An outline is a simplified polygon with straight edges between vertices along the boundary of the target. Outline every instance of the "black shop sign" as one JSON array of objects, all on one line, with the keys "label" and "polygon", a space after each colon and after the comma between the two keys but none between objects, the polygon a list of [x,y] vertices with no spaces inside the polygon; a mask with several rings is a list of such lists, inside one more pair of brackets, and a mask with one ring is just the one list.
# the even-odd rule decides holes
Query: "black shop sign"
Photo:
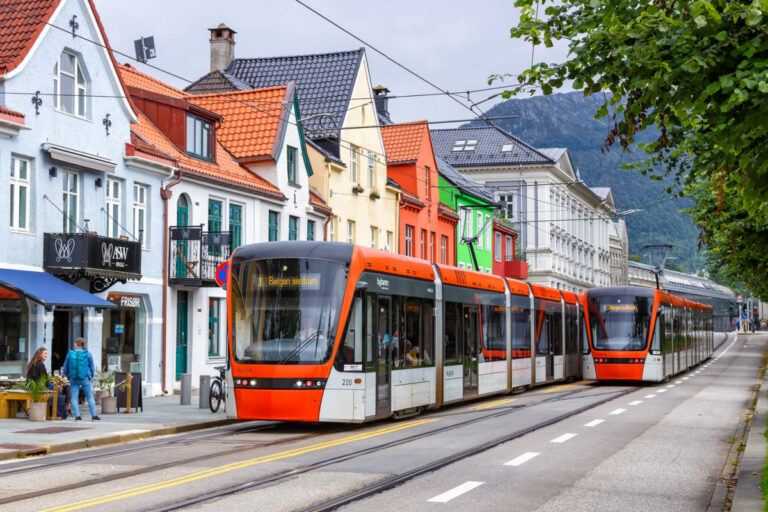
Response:
[{"label": "black shop sign", "polygon": [[70,271],[82,271],[87,275],[97,276],[101,274],[120,279],[139,279],[141,275],[141,242],[113,238],[90,234],[80,233],[46,233],[44,237],[44,265],[46,269],[54,273]]}]

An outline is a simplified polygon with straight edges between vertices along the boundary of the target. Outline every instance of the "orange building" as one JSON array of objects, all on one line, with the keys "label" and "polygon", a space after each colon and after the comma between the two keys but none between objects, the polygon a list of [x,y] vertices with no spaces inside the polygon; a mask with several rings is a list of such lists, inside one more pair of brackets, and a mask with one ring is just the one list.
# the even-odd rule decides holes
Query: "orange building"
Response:
[{"label": "orange building", "polygon": [[417,257],[432,262],[455,265],[456,261],[456,226],[460,218],[454,210],[439,201],[438,170],[428,126],[426,121],[388,125],[381,128],[387,159],[387,177],[402,189],[399,205],[399,254]]}]

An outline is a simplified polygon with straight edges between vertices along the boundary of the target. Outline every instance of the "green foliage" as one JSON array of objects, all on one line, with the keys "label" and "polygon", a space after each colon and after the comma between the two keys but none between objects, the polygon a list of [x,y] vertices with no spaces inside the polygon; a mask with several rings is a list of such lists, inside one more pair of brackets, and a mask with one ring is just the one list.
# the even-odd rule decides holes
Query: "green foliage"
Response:
[{"label": "green foliage", "polygon": [[628,260],[631,261],[639,263],[643,263],[643,259],[642,256],[635,254],[629,254],[628,256]]},{"label": "green foliage", "polygon": [[[511,95],[539,87],[545,94],[570,82],[586,96],[608,91],[594,116],[611,124],[603,149],[617,145],[625,149],[638,141],[638,134],[651,127],[659,130],[652,141],[638,144],[650,156],[628,166],[655,175],[658,168],[672,180],[675,192],[693,193],[694,204],[690,212],[699,224],[712,261],[728,275],[742,276],[751,288],[753,281],[765,281],[765,261],[768,256],[768,237],[758,238],[752,229],[764,229],[768,213],[768,125],[764,121],[768,112],[768,0],[754,0],[748,4],[727,0],[515,0],[520,12],[519,24],[511,30],[511,37],[549,46],[555,41],[567,41],[569,53],[565,63],[537,63],[516,78],[520,85],[507,92]],[[736,253],[741,248],[750,248],[746,255]],[[536,15],[539,7],[544,7],[544,16]],[[732,223],[725,234],[718,229]],[[768,295],[753,289],[762,298]]]},{"label": "green foliage", "polygon": [[676,262],[668,261],[665,263],[665,268],[671,270],[679,272],[686,272],[686,269]]},{"label": "green foliage", "polygon": [[13,388],[17,389],[21,389],[25,391],[30,395],[30,399],[34,402],[44,402],[47,400],[48,386],[48,375],[42,375],[36,380],[32,379],[28,379],[22,382],[18,382],[13,385]]},{"label": "green foliage", "polygon": [[116,374],[115,370],[108,371],[106,368],[103,371],[97,372],[93,379],[96,384],[98,389],[106,390],[108,395],[108,396],[112,396],[112,389],[115,382],[115,378]]}]

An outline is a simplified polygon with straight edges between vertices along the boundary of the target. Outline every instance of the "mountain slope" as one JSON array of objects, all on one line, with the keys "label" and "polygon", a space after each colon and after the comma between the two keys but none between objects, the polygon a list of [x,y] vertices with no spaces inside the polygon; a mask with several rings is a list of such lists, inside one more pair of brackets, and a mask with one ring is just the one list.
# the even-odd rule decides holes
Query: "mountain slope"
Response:
[{"label": "mountain slope", "polygon": [[[536,147],[566,147],[586,184],[591,187],[612,187],[618,210],[643,209],[643,211],[626,216],[631,254],[644,254],[643,246],[647,244],[673,244],[674,248],[669,255],[674,261],[690,271],[703,267],[704,257],[697,251],[698,232],[688,215],[678,212],[691,204],[687,199],[669,198],[663,191],[665,185],[637,172],[622,169],[621,164],[645,159],[647,154],[637,149],[624,153],[620,147],[612,147],[609,152],[600,153],[609,128],[609,119],[594,120],[594,114],[603,100],[602,94],[586,99],[580,91],[547,96],[511,99],[498,104],[486,112],[489,117],[517,115],[518,119],[509,119],[496,122],[498,126]],[[639,141],[650,141],[656,136],[654,132],[640,134]]]}]

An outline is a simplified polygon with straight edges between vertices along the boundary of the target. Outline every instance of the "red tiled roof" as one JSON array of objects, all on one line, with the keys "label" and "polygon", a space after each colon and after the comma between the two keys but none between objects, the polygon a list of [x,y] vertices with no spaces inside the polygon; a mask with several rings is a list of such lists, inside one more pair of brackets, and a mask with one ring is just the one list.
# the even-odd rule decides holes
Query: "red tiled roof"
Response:
[{"label": "red tiled roof", "polygon": [[222,115],[224,119],[217,129],[217,137],[238,160],[274,158],[282,138],[282,134],[287,120],[289,103],[293,94],[293,85],[241,91],[211,94],[188,97],[186,99],[198,106]]},{"label": "red tiled roof", "polygon": [[310,202],[315,209],[324,213],[329,214],[333,211],[322,198],[322,197],[315,193],[314,191],[310,190],[309,192]]},{"label": "red tiled roof", "polygon": [[14,111],[0,105],[0,118],[15,123],[20,124],[24,124],[25,115],[21,113]]},{"label": "red tiled roof", "polygon": [[145,141],[132,131],[130,135],[131,139],[131,143],[126,145],[126,156],[134,156],[135,153],[141,153],[143,157],[158,161],[167,165],[178,166],[178,161],[174,158],[158,149]]},{"label": "red tiled roof", "polygon": [[156,150],[166,154],[178,162],[178,166],[182,171],[186,170],[204,178],[233,183],[245,188],[252,189],[261,193],[282,199],[286,199],[278,188],[262,178],[252,173],[237,163],[230,153],[216,140],[216,147],[217,163],[210,162],[189,156],[180,150],[143,114],[139,113],[139,123],[131,126],[132,131]]},{"label": "red tiled roof", "polygon": [[118,70],[121,77],[127,87],[133,87],[151,92],[156,93],[160,96],[181,99],[188,99],[189,94],[181,90],[171,86],[147,74],[141,72],[129,64],[117,64]]},{"label": "red tiled roof", "polygon": [[59,3],[59,0],[3,0],[0,10],[0,42],[0,71],[7,72],[11,71],[21,63],[48,22]]},{"label": "red tiled roof", "polygon": [[428,129],[427,121],[418,121],[411,123],[381,126],[381,131],[387,157],[387,163],[395,163],[412,162],[418,159],[423,138],[426,134]]}]

